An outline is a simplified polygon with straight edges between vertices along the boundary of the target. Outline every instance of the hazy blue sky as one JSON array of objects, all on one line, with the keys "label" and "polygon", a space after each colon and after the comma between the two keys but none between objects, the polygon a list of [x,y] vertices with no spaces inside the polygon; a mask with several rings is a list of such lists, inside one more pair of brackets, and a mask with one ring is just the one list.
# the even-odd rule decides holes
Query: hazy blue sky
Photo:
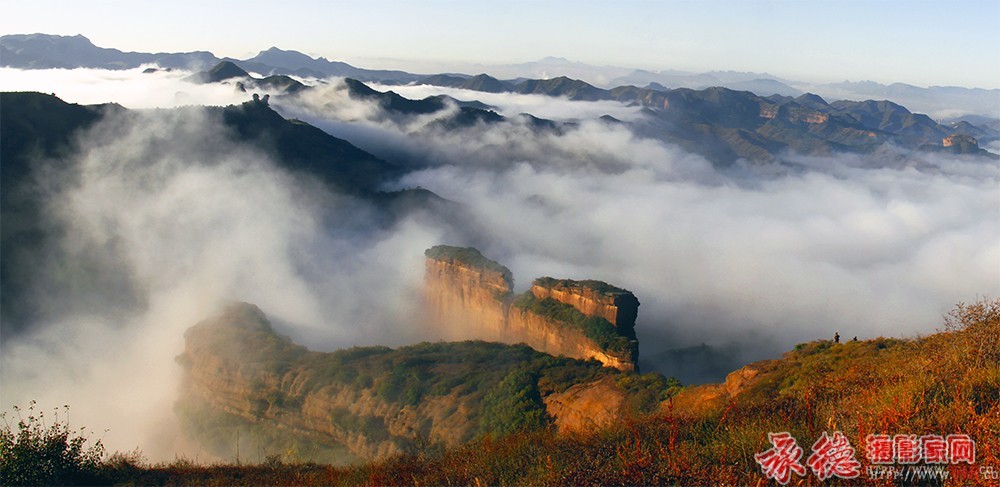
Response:
[{"label": "hazy blue sky", "polygon": [[354,1],[286,0],[281,2],[200,0],[171,2],[3,0],[0,9],[0,33],[84,34],[99,46],[138,51],[209,50],[220,56],[246,57],[273,45],[372,67],[408,67],[379,58],[426,61],[453,66],[460,62],[490,64],[526,62],[553,55],[587,63],[656,69],[758,71],[791,79],[825,81],[853,80],[900,81],[920,85],[959,85],[1000,89],[1000,0],[970,1],[875,0],[671,1],[590,2],[584,1]]}]

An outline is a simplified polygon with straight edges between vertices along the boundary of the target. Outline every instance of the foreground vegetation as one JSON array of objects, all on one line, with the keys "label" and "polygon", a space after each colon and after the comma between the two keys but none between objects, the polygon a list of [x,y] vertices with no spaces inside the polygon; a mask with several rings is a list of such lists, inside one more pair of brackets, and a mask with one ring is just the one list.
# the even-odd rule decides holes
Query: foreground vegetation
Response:
[{"label": "foreground vegetation", "polygon": [[[893,479],[872,479],[864,472],[870,464],[863,453],[867,434],[966,434],[976,441],[975,464],[946,465],[950,479],[928,481],[927,485],[996,485],[996,479],[981,477],[980,467],[1000,468],[1000,304],[1000,299],[959,306],[946,318],[944,331],[918,339],[882,339],[838,344],[827,341],[805,343],[761,369],[759,377],[729,399],[694,410],[679,411],[667,400],[656,413],[638,416],[605,429],[582,435],[556,435],[551,430],[517,431],[504,435],[488,435],[457,449],[409,454],[384,461],[348,467],[336,467],[307,464],[285,465],[277,457],[253,466],[228,465],[198,466],[182,461],[167,465],[146,465],[138,458],[119,455],[104,461],[91,473],[103,483],[154,485],[306,484],[439,485],[595,485],[774,485],[762,475],[753,455],[769,448],[768,432],[788,431],[805,451],[824,432],[841,431],[856,449],[863,476],[850,481],[831,478],[822,483],[812,474],[792,479],[792,484],[815,485],[897,484]],[[7,442],[17,441],[6,434],[1,484],[18,483],[10,476]],[[501,388],[517,389],[531,380],[513,375]],[[696,387],[680,395],[699,393]],[[56,483],[73,482],[73,477]]]}]

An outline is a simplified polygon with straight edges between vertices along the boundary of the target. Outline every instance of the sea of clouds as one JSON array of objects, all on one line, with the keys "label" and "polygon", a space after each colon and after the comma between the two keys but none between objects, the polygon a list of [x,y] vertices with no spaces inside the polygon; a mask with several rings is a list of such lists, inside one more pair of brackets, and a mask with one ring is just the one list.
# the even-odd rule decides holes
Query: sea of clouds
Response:
[{"label": "sea of clouds", "polygon": [[[782,164],[715,167],[701,157],[663,142],[637,136],[626,125],[599,121],[605,113],[625,122],[641,120],[640,109],[609,102],[577,102],[534,95],[490,94],[418,86],[391,88],[413,99],[439,93],[489,104],[508,119],[498,124],[445,129],[439,122],[458,110],[408,118],[351,98],[341,80],[332,80],[298,97],[271,98],[271,106],[285,117],[302,119],[409,170],[385,190],[423,187],[463,207],[469,219],[450,223],[413,214],[387,227],[372,223],[375,207],[286,172],[270,155],[235,142],[215,112],[198,107],[244,102],[251,96],[228,85],[195,85],[182,80],[190,73],[81,70],[18,71],[2,69],[0,90],[39,90],[82,104],[114,102],[135,110],[108,117],[87,132],[71,157],[73,172],[51,188],[45,215],[64,232],[47,267],[39,269],[37,299],[63,303],[21,335],[2,337],[2,406],[35,400],[46,406],[71,404],[74,423],[107,430],[103,439],[113,450],[139,447],[154,460],[199,453],[178,435],[172,407],[181,370],[173,359],[184,350],[183,331],[235,299],[260,305],[280,331],[317,350],[379,343],[393,346],[442,338],[413,322],[420,306],[424,249],[437,244],[470,245],[511,268],[520,291],[538,276],[602,280],[633,290],[642,303],[637,323],[642,367],[695,382],[721,379],[721,374],[748,361],[774,357],[800,342],[833,337],[914,336],[933,332],[954,303],[1000,294],[1000,168],[995,161],[886,149],[876,154],[813,158],[787,155]],[[106,307],[74,306],[71,287],[45,287],[49,275],[66,279],[65,264],[121,278],[123,289],[108,292]],[[677,361],[680,351],[705,344],[714,352],[701,362]],[[522,112],[564,123],[559,130],[537,130]],[[84,272],[77,278],[83,287],[93,280]]]}]

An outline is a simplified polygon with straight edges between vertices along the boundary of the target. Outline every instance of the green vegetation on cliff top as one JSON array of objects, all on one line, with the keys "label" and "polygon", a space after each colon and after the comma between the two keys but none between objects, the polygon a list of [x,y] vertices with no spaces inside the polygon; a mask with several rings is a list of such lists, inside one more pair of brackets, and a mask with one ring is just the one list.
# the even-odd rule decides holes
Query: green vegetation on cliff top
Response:
[{"label": "green vegetation on cliff top", "polygon": [[438,245],[426,250],[424,255],[431,259],[442,261],[448,261],[462,263],[469,266],[488,270],[496,272],[508,277],[512,275],[510,270],[506,267],[497,262],[487,258],[478,250],[472,247],[459,247],[443,245]]},{"label": "green vegetation on cliff top", "polygon": [[543,318],[576,328],[583,332],[586,337],[590,339],[603,350],[626,356],[630,356],[633,345],[628,338],[619,334],[617,328],[605,318],[596,316],[587,316],[572,306],[550,298],[538,299],[529,291],[516,297],[512,305],[517,308],[528,311]]},{"label": "green vegetation on cliff top", "polygon": [[547,276],[535,279],[533,284],[552,289],[567,288],[571,289],[576,288],[588,289],[600,294],[611,296],[625,294],[633,294],[625,289],[614,286],[602,281],[596,280],[581,280],[557,279]]}]

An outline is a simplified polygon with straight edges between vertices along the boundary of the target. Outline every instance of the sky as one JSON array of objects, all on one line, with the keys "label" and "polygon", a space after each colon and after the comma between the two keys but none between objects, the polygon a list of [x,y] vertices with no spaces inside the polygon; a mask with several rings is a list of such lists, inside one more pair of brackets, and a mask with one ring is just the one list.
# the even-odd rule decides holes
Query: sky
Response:
[{"label": "sky", "polygon": [[82,2],[49,0],[22,2],[3,0],[0,33],[84,34],[99,46],[132,51],[165,52],[208,50],[219,56],[245,58],[274,45],[365,67],[432,70],[460,70],[471,65],[521,63],[554,56],[585,63],[659,70],[672,69],[691,71],[726,70],[764,72],[789,80],[823,82],[870,80],[885,83],[1000,88],[1000,1],[865,0],[657,1],[590,2],[586,1],[343,1],[291,0],[283,2],[237,1],[205,1],[142,2],[111,0]]}]

